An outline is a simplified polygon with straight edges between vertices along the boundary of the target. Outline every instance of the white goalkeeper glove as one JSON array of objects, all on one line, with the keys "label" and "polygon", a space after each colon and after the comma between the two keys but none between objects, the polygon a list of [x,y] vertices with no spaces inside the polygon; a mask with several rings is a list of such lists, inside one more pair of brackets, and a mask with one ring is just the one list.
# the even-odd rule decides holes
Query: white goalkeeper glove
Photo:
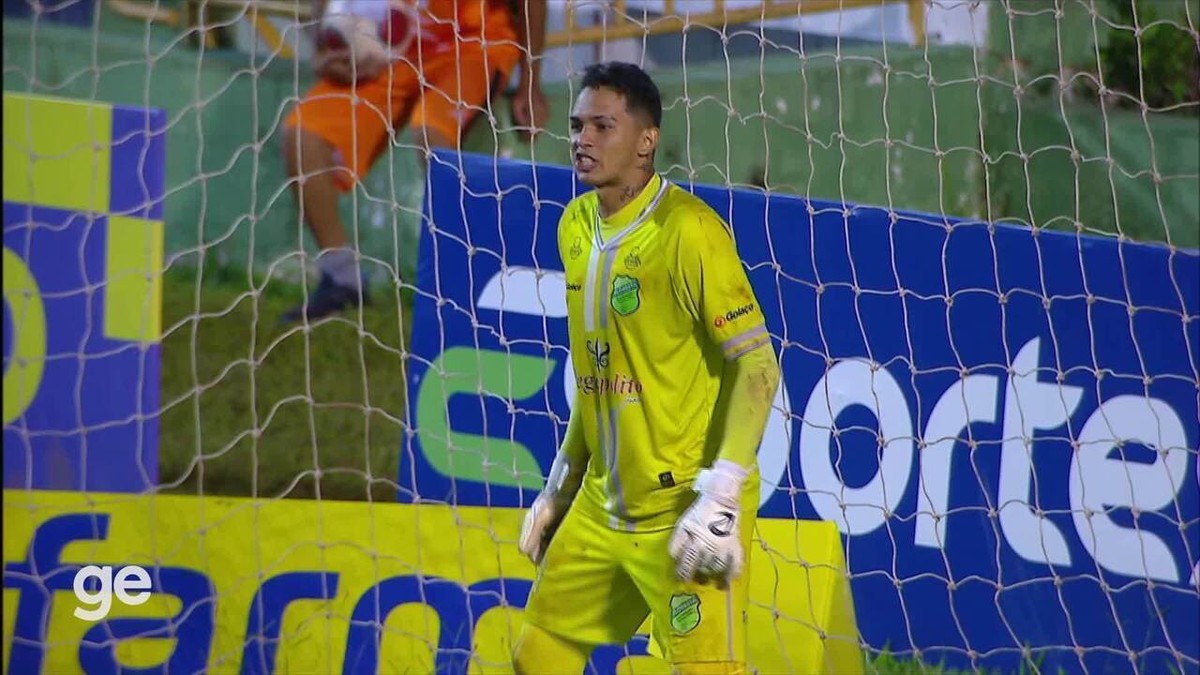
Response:
[{"label": "white goalkeeper glove", "polygon": [[567,512],[578,489],[578,477],[571,476],[569,462],[564,454],[559,453],[552,465],[546,486],[536,498],[525,516],[518,544],[519,550],[536,565],[540,563],[558,526]]},{"label": "white goalkeeper glove", "polygon": [[686,581],[704,577],[722,579],[727,583],[741,574],[744,566],[744,555],[740,535],[740,498],[742,485],[747,475],[746,470],[734,463],[726,460],[718,460],[711,469],[701,470],[692,487],[700,495],[679,521],[669,544],[669,551],[676,564],[676,572],[679,579]]}]

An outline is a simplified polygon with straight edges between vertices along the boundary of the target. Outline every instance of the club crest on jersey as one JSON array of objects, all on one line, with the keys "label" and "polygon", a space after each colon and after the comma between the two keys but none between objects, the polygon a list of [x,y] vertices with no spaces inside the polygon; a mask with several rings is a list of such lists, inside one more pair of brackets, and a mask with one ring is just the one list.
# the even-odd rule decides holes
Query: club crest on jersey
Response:
[{"label": "club crest on jersey", "polygon": [[640,283],[637,278],[625,275],[617,275],[613,282],[611,296],[611,306],[616,313],[622,316],[629,316],[640,308]]},{"label": "club crest on jersey", "polygon": [[582,252],[581,237],[577,236],[574,240],[570,249],[569,250],[569,255],[572,260],[576,259],[580,256]]},{"label": "club crest on jersey", "polygon": [[670,623],[675,632],[681,634],[687,634],[696,628],[701,621],[700,600],[695,593],[674,594],[670,600]]}]

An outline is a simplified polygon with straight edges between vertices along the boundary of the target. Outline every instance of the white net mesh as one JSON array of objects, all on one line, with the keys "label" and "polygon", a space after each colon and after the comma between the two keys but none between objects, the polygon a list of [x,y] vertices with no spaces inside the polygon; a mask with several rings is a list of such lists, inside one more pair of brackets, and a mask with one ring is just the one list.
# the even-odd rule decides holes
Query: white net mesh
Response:
[{"label": "white net mesh", "polygon": [[[1200,672],[1200,252],[1200,8],[1194,0],[831,2],[550,1],[541,76],[551,115],[533,146],[519,130],[520,66],[484,89],[462,149],[425,157],[427,134],[458,127],[471,82],[447,80],[436,59],[416,64],[419,120],[385,136],[337,207],[372,302],[329,321],[279,324],[334,266],[318,259],[286,166],[288,115],[311,88],[314,22],[307,2],[6,1],[4,74],[5,666],[8,672],[120,671],[511,672],[508,659],[535,571],[515,550],[518,527],[561,439],[575,381],[567,360],[563,266],[554,236],[558,214],[578,189],[567,170],[567,116],[585,66],[609,58],[643,64],[662,88],[665,115],[656,168],[702,197],[731,222],[782,361],[784,379],[759,455],[763,485],[750,588],[748,661],[761,672]],[[596,650],[593,671],[659,672],[644,626],[629,643]],[[144,605],[114,594],[119,570],[142,565],[153,593]],[[367,127],[348,125],[347,166],[375,147],[353,145]],[[459,28],[489,3],[459,0]],[[76,588],[84,565],[112,568]],[[105,610],[86,620],[75,607]]]}]

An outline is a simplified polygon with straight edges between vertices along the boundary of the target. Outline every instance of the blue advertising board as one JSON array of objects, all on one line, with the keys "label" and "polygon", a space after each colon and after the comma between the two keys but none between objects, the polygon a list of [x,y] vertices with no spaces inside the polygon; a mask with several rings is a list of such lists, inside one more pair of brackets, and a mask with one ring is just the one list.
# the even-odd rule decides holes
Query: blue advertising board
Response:
[{"label": "blue advertising board", "polygon": [[157,486],[162,253],[166,115],[163,111],[4,93],[4,249],[4,488],[123,492],[147,491]]},{"label": "blue advertising board", "polygon": [[[686,186],[730,221],[781,359],[784,380],[759,456],[764,481],[760,518],[835,520],[843,535],[861,637],[871,648],[961,667],[1018,668],[1023,661],[1069,672],[1197,672],[1200,655],[1200,475],[1196,463],[1200,434],[1200,254],[1194,251],[710,186]],[[564,432],[570,408],[564,288],[555,232],[564,205],[584,189],[565,168],[441,152],[431,160],[414,309],[409,410],[413,428],[401,447],[400,500],[498,507],[527,506],[536,494]]]},{"label": "blue advertising board", "polygon": [[42,3],[35,0],[3,0],[3,15],[7,18],[33,20],[35,16],[37,21],[60,23],[90,29],[94,24],[98,0],[72,0],[65,2]]}]

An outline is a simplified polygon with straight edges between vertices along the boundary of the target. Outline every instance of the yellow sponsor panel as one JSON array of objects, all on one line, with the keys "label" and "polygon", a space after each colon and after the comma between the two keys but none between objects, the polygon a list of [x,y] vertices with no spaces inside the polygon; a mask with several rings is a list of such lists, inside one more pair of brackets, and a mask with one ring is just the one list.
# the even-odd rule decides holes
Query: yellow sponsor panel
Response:
[{"label": "yellow sponsor panel", "polygon": [[112,339],[145,342],[157,342],[161,335],[161,319],[163,252],[163,221],[154,221],[113,215],[109,219],[106,255],[105,336]]},{"label": "yellow sponsor panel", "polygon": [[19,255],[5,247],[3,251],[3,289],[4,299],[14,325],[11,361],[4,369],[3,382],[3,424],[7,426],[21,416],[33,401],[40,386],[44,370],[47,345],[47,331],[45,311],[37,280]]},{"label": "yellow sponsor panel", "polygon": [[[6,491],[4,515],[4,655],[6,672],[103,672],[168,663],[170,672],[488,672],[511,672],[508,659],[535,568],[518,554],[515,543],[523,513],[515,509],[303,501]],[[759,522],[760,544],[753,552],[750,657],[760,673],[862,672],[838,533],[830,523],[768,520]],[[116,576],[133,564],[148,569],[153,591],[147,602],[132,607],[111,594],[108,617],[94,623],[76,617],[75,608],[100,606],[76,599],[73,582],[76,572],[88,564]],[[651,656],[633,656],[620,663],[617,672],[666,672]],[[84,589],[93,594],[106,591],[102,582]]]},{"label": "yellow sponsor panel", "polygon": [[85,212],[104,213],[109,209],[112,109],[107,105],[5,92],[3,96],[4,171],[3,182],[3,200]]}]

